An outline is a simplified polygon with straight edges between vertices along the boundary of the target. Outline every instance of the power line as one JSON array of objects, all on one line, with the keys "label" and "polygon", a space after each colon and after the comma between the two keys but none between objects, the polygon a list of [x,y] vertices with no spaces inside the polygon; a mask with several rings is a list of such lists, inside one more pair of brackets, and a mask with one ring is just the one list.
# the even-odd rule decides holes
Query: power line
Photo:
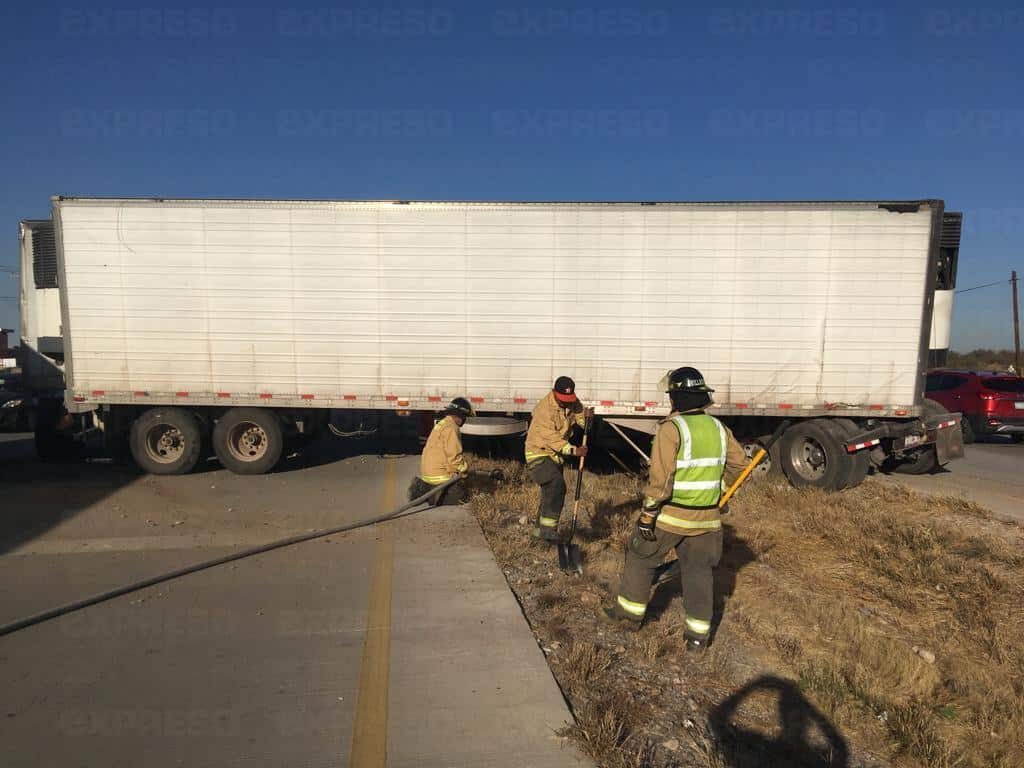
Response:
[{"label": "power line", "polygon": [[1000,285],[1005,285],[1011,282],[1009,279],[1003,280],[975,286],[969,288],[956,290],[955,293],[958,294],[972,291],[984,288]]}]

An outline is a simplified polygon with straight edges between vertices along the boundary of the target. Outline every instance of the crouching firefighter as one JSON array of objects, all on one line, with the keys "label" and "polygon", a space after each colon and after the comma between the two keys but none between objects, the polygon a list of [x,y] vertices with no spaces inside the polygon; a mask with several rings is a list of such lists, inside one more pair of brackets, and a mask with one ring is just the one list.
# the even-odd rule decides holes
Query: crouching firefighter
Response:
[{"label": "crouching firefighter", "polygon": [[606,618],[636,629],[644,619],[656,570],[670,550],[675,550],[680,566],[687,650],[704,651],[710,634],[713,605],[713,570],[722,556],[723,537],[719,506],[724,480],[731,481],[746,467],[745,453],[728,428],[703,410],[711,403],[713,390],[707,386],[700,372],[689,366],[670,371],[660,382],[671,399],[672,413],[659,424],[653,443],[648,484],[645,488],[643,507],[626,554],[625,567],[615,605],[602,610]]},{"label": "crouching firefighter", "polygon": [[558,526],[566,492],[566,485],[563,475],[564,456],[584,457],[587,452],[586,446],[574,446],[568,441],[574,426],[585,427],[586,419],[593,417],[593,408],[583,408],[576,395],[574,382],[568,375],[556,378],[552,391],[538,402],[533,410],[525,444],[525,458],[528,474],[535,483],[540,486],[541,496],[534,535],[543,541],[558,542]]},{"label": "crouching firefighter", "polygon": [[469,401],[462,397],[456,397],[450,402],[433,427],[422,452],[420,466],[420,474],[413,481],[409,489],[410,501],[455,478],[459,480],[431,498],[430,503],[434,505],[457,505],[465,502],[468,494],[463,480],[468,472],[468,464],[463,454],[460,429],[467,419],[475,414]]}]

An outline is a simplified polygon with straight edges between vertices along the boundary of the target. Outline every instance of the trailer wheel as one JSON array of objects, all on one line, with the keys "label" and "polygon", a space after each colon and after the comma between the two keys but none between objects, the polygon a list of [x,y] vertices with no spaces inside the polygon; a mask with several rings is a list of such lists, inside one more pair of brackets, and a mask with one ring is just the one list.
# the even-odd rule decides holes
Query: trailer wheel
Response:
[{"label": "trailer wheel", "polygon": [[[773,479],[783,477],[783,472],[781,468],[779,442],[777,441],[769,450],[766,455],[754,470],[754,474]],[[752,458],[763,446],[769,436],[757,438],[750,438],[742,442],[742,447],[748,460]]]},{"label": "trailer wheel", "polygon": [[[892,472],[898,474],[921,475],[933,472],[938,467],[938,457],[934,445],[929,445],[906,453],[900,458],[891,458],[883,469],[887,468]],[[936,401],[926,397],[923,401],[923,416],[936,416],[946,413],[946,408]],[[963,442],[967,442],[966,435]]]},{"label": "trailer wheel", "polygon": [[212,438],[214,451],[224,467],[236,474],[263,474],[273,469],[281,458],[284,440],[282,425],[277,416],[266,409],[254,408],[232,408],[217,421]]},{"label": "trailer wheel", "polygon": [[78,447],[69,433],[58,429],[62,419],[66,414],[63,404],[60,400],[51,398],[40,399],[35,412],[34,440],[37,456],[43,461],[57,461],[71,458],[76,452]]},{"label": "trailer wheel", "polygon": [[[862,450],[855,453],[847,455],[850,460],[851,470],[844,485],[845,488],[852,488],[861,484],[867,475],[870,467],[869,450]],[[829,421],[839,432],[841,441],[845,443],[847,439],[863,431],[853,420],[845,418],[836,418]]]},{"label": "trailer wheel", "polygon": [[896,474],[919,475],[928,474],[935,470],[938,465],[937,455],[934,446],[927,446],[907,453],[901,458],[893,461],[890,465],[891,471]]},{"label": "trailer wheel", "polygon": [[969,420],[966,416],[962,416],[961,421],[962,440],[964,444],[973,444],[975,441],[975,432]]},{"label": "trailer wheel", "polygon": [[784,432],[781,439],[780,462],[787,477],[794,486],[819,488],[825,490],[841,490],[851,472],[851,459],[844,449],[835,429],[830,427],[826,420],[810,420],[794,425]]},{"label": "trailer wheel", "polygon": [[186,474],[194,469],[199,459],[201,451],[201,432],[195,415],[186,409],[171,407],[149,409],[133,422],[130,432],[129,445],[132,456],[138,466],[144,471],[151,474],[166,475]]}]

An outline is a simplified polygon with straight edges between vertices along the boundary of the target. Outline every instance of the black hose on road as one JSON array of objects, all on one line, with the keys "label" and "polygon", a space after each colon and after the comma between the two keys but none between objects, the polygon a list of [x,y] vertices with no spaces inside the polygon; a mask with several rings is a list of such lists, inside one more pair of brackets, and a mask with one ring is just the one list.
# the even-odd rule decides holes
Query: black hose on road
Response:
[{"label": "black hose on road", "polygon": [[0,637],[77,611],[136,591],[204,570],[278,549],[331,535],[371,526],[420,512],[430,508],[413,509],[461,479],[457,477],[442,484],[391,512],[357,522],[297,535],[247,549],[228,555],[188,566],[70,603],[0,626]]}]

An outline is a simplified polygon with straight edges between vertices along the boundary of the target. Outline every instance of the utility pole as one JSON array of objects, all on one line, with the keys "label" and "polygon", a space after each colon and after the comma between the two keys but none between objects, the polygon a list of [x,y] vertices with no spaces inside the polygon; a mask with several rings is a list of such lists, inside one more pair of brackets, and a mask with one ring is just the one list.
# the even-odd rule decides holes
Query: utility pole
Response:
[{"label": "utility pole", "polygon": [[1018,306],[1017,272],[1014,270],[1011,275],[1013,318],[1014,326],[1015,358],[1015,373],[1018,377],[1022,375],[1021,364],[1021,352],[1020,329]]}]

